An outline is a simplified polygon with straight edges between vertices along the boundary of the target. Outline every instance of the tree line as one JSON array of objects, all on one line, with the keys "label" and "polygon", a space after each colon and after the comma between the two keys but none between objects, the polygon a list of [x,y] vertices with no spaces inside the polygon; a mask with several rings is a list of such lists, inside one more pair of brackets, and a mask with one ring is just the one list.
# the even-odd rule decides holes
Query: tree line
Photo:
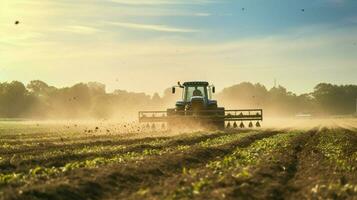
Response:
[{"label": "tree line", "polygon": [[[81,83],[76,84],[70,87],[59,88],[51,86],[40,80],[35,80],[26,85],[18,81],[6,82],[0,83],[0,118],[7,118],[67,119],[89,118],[104,119],[112,118],[134,119],[138,110],[163,110],[169,107],[173,107],[176,100],[180,98],[180,94],[171,94],[170,88],[166,89],[161,97],[157,92],[153,95],[149,95],[142,93],[129,92],[124,90],[116,90],[112,92],[106,92],[105,85],[97,82]],[[280,86],[269,89],[259,83],[255,84],[244,82],[223,89],[214,96],[218,101],[219,105],[234,109],[245,108],[263,108],[266,115],[289,116],[305,113],[316,115],[344,115],[353,114],[355,110],[357,94],[357,85],[336,85],[325,83],[321,83],[315,86],[312,93],[297,95]]]},{"label": "tree line", "polygon": [[332,115],[348,115],[355,114],[356,110],[357,90],[357,85],[335,85],[327,83],[320,83],[315,86],[313,92],[299,95],[290,92],[282,86],[274,87],[268,90],[266,87],[258,83],[254,84],[248,82],[244,82],[224,89],[218,95],[218,97],[224,105],[228,105],[230,107],[245,107],[252,108],[256,107],[263,108],[265,113],[269,115],[282,116],[291,116],[301,114],[309,114],[313,116]]}]

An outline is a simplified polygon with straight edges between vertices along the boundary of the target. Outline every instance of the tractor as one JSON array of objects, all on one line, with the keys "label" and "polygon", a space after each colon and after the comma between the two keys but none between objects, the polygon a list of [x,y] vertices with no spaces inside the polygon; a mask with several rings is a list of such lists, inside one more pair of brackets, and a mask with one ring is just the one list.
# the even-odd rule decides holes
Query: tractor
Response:
[{"label": "tractor", "polygon": [[215,86],[203,81],[190,81],[190,82],[179,83],[175,86],[172,87],[172,94],[176,93],[176,88],[182,89],[182,99],[176,102],[175,108],[170,108],[165,111],[139,111],[139,123],[147,123],[147,127],[156,127],[154,123],[163,123],[161,127],[166,127],[166,125],[170,128],[190,127],[194,127],[198,126],[210,129],[238,128],[245,128],[243,121],[249,121],[248,127],[250,128],[254,127],[253,121],[256,127],[261,127],[260,123],[263,119],[263,109],[251,109],[227,110],[223,107],[219,107],[216,100],[212,100],[212,93],[215,93]]}]

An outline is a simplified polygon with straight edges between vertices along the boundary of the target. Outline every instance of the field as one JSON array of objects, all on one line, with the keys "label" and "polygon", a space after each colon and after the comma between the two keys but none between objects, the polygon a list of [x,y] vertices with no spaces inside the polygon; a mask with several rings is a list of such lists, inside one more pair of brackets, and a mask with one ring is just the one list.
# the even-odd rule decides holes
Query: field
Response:
[{"label": "field", "polygon": [[78,123],[72,122],[0,122],[0,199],[193,199],[357,199],[357,120],[347,122],[310,123],[304,126],[287,125],[277,128],[270,126],[260,129],[243,129],[220,131],[168,132],[159,130],[153,131],[143,131],[134,125],[105,122]]}]

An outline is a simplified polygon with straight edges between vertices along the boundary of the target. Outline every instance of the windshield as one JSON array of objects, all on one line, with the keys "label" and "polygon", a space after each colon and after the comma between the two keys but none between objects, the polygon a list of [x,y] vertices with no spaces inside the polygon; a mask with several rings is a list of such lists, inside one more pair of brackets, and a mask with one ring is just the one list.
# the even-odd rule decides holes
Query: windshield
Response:
[{"label": "windshield", "polygon": [[193,96],[200,96],[206,98],[206,96],[205,87],[201,86],[189,86],[185,88],[185,96],[184,101],[190,101]]}]

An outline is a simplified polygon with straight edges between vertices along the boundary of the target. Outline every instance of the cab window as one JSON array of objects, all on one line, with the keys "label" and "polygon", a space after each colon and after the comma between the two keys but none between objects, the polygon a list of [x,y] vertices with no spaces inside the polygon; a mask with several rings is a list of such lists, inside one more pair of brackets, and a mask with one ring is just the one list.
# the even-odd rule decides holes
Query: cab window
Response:
[{"label": "cab window", "polygon": [[190,101],[193,96],[201,96],[205,98],[206,98],[205,88],[202,86],[188,86],[190,87],[186,87],[185,92],[186,96],[185,100],[186,102]]}]

